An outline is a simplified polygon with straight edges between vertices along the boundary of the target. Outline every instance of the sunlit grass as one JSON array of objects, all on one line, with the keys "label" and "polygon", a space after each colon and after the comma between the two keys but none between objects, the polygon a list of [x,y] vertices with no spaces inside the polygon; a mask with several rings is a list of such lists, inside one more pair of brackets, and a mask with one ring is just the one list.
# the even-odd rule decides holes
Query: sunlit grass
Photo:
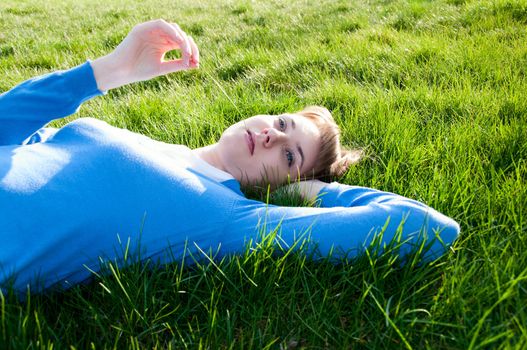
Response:
[{"label": "sunlit grass", "polygon": [[[462,235],[449,254],[434,263],[399,265],[394,255],[366,256],[339,265],[312,261],[304,254],[286,254],[268,246],[211,262],[202,255],[194,267],[182,268],[181,262],[165,266],[129,261],[124,269],[113,264],[87,284],[63,292],[34,296],[23,302],[13,296],[0,295],[0,348],[9,348],[255,348],[522,348],[527,346],[527,224],[525,220],[527,209],[527,47],[526,43],[527,2],[523,1],[302,1],[253,2],[177,1],[28,1],[5,0],[0,3],[0,92],[28,78],[58,69],[65,69],[110,52],[135,24],[158,17],[177,22],[194,37],[202,52],[200,70],[176,74],[114,90],[85,104],[77,115],[55,123],[57,127],[74,118],[92,116],[159,140],[196,147],[216,141],[227,126],[253,114],[292,112],[314,103],[329,108],[341,127],[344,145],[364,148],[366,159],[338,181],[392,191],[424,202],[459,221]],[[284,205],[305,205],[296,196],[280,193],[270,196],[271,202]],[[248,194],[266,201],[266,190]]]}]

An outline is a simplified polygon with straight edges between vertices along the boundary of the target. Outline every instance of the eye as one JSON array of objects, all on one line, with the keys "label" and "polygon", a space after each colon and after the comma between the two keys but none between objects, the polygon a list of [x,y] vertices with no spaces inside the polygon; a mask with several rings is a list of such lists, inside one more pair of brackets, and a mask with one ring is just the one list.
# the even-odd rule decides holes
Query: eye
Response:
[{"label": "eye", "polygon": [[294,154],[290,151],[286,149],[285,154],[286,154],[286,158],[288,163],[288,167],[291,167],[294,162]]},{"label": "eye", "polygon": [[284,118],[283,117],[279,117],[279,125],[281,130],[284,131],[286,127],[286,122]]}]

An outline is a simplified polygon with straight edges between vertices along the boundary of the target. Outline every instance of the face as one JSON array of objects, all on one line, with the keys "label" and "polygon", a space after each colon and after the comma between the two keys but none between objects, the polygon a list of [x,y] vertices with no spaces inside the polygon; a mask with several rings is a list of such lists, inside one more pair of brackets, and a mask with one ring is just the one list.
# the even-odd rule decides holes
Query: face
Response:
[{"label": "face", "polygon": [[218,154],[226,170],[234,177],[243,184],[269,183],[274,186],[287,182],[288,174],[293,182],[297,177],[307,173],[313,169],[319,149],[320,137],[320,132],[314,123],[301,115],[291,114],[284,114],[279,116],[263,115],[257,115],[241,121],[231,126],[224,131],[218,143]]}]

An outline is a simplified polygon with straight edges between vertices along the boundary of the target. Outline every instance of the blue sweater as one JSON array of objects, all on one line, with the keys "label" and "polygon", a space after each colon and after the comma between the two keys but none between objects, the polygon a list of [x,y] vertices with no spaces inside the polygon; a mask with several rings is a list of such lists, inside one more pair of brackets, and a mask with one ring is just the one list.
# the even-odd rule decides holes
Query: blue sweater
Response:
[{"label": "blue sweater", "polygon": [[100,268],[100,259],[122,260],[127,245],[143,259],[151,258],[162,263],[179,260],[188,253],[198,257],[205,252],[213,252],[218,257],[243,251],[249,242],[257,242],[265,234],[276,229],[275,243],[289,248],[299,238],[308,237],[320,256],[352,257],[362,252],[379,232],[383,231],[382,242],[388,244],[402,226],[401,254],[409,253],[423,238],[430,246],[423,259],[432,260],[443,254],[460,233],[456,222],[422,203],[394,194],[367,188],[331,183],[321,190],[321,207],[280,207],[245,198],[235,178],[219,181],[159,151],[154,140],[91,118],[80,118],[42,138],[48,129],[42,129],[49,121],[75,113],[83,102],[102,93],[97,88],[90,62],[68,70],[56,72],[26,81],[0,96],[0,287],[10,285],[17,291],[39,291],[56,284],[68,287],[84,280]]}]

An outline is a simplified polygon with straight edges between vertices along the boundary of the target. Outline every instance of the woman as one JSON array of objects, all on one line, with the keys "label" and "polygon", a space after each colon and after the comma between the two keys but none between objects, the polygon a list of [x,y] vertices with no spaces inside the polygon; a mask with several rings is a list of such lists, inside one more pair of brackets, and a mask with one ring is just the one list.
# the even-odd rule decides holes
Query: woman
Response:
[{"label": "woman", "polygon": [[[321,208],[273,206],[245,198],[239,186],[265,181],[276,187],[291,178],[341,174],[354,159],[353,154],[340,149],[337,128],[327,110],[316,106],[297,113],[275,116],[254,116],[229,127],[215,144],[193,150],[181,145],[164,144],[91,118],[80,118],[59,129],[43,128],[49,121],[75,113],[83,102],[110,89],[175,71],[199,67],[199,53],[195,42],[176,25],[158,20],[137,25],[111,54],[71,69],[28,80],[0,96],[0,288],[13,287],[17,292],[38,291],[56,285],[67,287],[84,280],[100,268],[100,259],[120,260],[126,248],[140,247],[134,254],[163,263],[180,260],[184,255],[211,252],[216,256],[242,252],[250,242],[257,242],[263,234],[277,229],[276,243],[292,247],[297,238],[308,237],[320,256],[353,256],[364,250],[376,237],[387,243],[400,234],[402,255],[424,242],[431,247],[423,257],[431,260],[442,254],[458,235],[459,227],[456,222],[421,203],[391,193],[315,180],[296,184],[305,198],[321,197]],[[164,54],[173,49],[181,50],[181,60],[163,61]]]}]

